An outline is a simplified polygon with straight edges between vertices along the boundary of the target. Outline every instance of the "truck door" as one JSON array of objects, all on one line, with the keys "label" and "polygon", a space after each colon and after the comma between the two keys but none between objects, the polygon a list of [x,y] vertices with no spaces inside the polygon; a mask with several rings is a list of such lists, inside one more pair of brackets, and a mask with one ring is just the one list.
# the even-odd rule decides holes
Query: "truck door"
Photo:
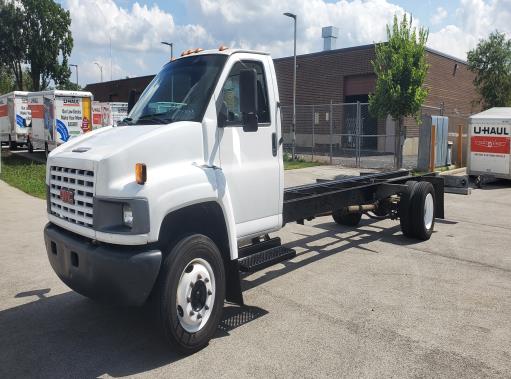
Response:
[{"label": "truck door", "polygon": [[[271,76],[270,67],[262,60],[237,60],[230,68],[228,76],[223,82],[220,95],[227,110],[227,120],[226,127],[217,129],[220,142],[220,163],[225,178],[232,204],[238,237],[247,237],[255,235],[260,235],[279,228],[281,224],[280,209],[282,187],[280,170],[281,171],[276,134],[275,106],[274,95],[268,85]],[[240,111],[239,80],[241,69],[255,69],[257,74],[258,118],[258,130],[254,132],[244,132],[242,122],[242,115]]]}]

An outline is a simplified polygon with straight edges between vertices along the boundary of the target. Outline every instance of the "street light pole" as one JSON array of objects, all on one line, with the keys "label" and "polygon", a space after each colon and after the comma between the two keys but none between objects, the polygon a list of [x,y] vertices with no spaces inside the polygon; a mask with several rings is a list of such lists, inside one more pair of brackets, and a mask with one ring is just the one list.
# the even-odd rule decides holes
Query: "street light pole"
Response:
[{"label": "street light pole", "polygon": [[76,80],[77,90],[79,85],[78,72],[78,65],[76,64],[70,64],[70,67],[75,67],[76,71]]},{"label": "street light pole", "polygon": [[293,106],[292,129],[292,159],[295,159],[296,131],[296,65],[297,67],[296,60],[296,53],[297,31],[297,15],[287,12],[284,15],[293,19],[294,21],[294,43],[293,78]]},{"label": "street light pole", "polygon": [[171,50],[171,61],[173,58],[173,43],[169,43],[169,42],[162,41],[161,43],[165,45],[166,45],[170,46]]},{"label": "street light pole", "polygon": [[97,65],[100,71],[101,82],[103,82],[103,66],[98,63],[99,62],[94,62],[95,65]]}]

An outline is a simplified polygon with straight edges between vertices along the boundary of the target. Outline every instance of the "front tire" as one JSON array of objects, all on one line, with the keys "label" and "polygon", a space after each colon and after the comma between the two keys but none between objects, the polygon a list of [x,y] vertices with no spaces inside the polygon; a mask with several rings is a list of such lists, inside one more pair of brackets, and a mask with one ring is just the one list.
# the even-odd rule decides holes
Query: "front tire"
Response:
[{"label": "front tire", "polygon": [[207,346],[214,334],[222,316],[225,296],[225,272],[223,260],[220,251],[211,239],[203,235],[196,234],[184,238],[173,247],[166,258],[160,275],[158,297],[159,318],[167,341],[177,350],[185,354],[191,354]]}]

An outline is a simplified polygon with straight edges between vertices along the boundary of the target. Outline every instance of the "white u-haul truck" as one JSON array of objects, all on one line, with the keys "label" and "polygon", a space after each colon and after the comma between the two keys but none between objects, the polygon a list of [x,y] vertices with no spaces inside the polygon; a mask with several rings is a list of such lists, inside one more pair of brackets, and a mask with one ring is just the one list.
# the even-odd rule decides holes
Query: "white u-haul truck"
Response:
[{"label": "white u-haul truck", "polygon": [[302,223],[317,216],[331,214],[338,224],[356,227],[363,213],[378,219],[400,219],[403,233],[410,238],[425,240],[431,237],[436,217],[443,218],[443,179],[434,175],[414,177],[406,170],[359,176],[284,189],[282,136],[278,87],[272,59],[268,54],[250,51],[224,49],[204,51],[190,51],[180,58],[166,64],[146,89],[125,120],[119,126],[101,128],[73,140],[55,149],[49,156],[47,164],[47,209],[49,221],[44,232],[48,258],[55,272],[69,287],[86,296],[111,303],[142,305],[149,299],[154,302],[163,332],[170,345],[184,353],[191,353],[207,345],[221,318],[224,299],[243,305],[240,275],[295,257],[295,252],[270,235],[290,222]]},{"label": "white u-haul truck", "polygon": [[31,141],[34,149],[44,149],[47,154],[58,146],[69,141],[74,138],[92,130],[92,95],[90,92],[76,91],[50,90],[50,91],[32,92],[28,93],[28,104],[32,113],[32,137]]},{"label": "white u-haul truck", "polygon": [[16,149],[19,145],[24,145],[31,149],[30,133],[31,127],[31,113],[27,104],[27,96],[28,92],[20,91],[14,91],[0,96],[0,141],[3,143],[8,143],[10,149]]},{"label": "white u-haul truck", "polygon": [[474,176],[476,180],[476,184],[481,185],[486,177],[504,179],[511,179],[511,107],[495,107],[469,117],[469,145],[467,172],[470,176]]}]

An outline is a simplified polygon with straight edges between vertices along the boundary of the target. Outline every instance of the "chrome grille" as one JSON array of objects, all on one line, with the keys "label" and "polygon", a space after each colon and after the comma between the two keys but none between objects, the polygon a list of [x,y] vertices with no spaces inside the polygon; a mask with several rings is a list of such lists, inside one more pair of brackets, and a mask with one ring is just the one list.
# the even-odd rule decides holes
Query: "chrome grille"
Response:
[{"label": "chrome grille", "polygon": [[[60,218],[75,224],[87,227],[93,227],[93,206],[94,184],[94,171],[77,169],[55,166],[50,166],[50,185],[49,195],[50,207],[50,213]],[[61,189],[74,191],[74,204],[64,202],[60,197]]]}]

